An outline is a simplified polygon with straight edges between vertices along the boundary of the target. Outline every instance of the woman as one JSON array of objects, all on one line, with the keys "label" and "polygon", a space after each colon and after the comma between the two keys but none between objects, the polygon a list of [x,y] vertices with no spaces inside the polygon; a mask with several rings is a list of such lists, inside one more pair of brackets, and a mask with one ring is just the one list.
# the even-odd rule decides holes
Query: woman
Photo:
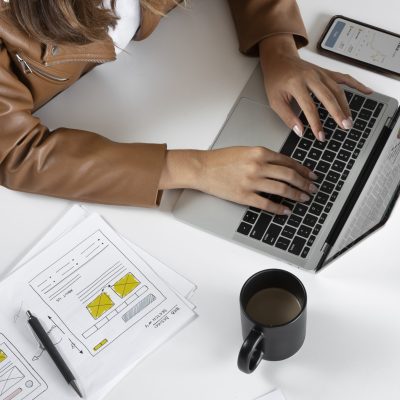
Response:
[{"label": "woman", "polygon": [[[51,132],[31,113],[65,89],[96,65],[115,59],[115,50],[119,51],[134,36],[135,41],[144,39],[155,29],[162,16],[177,5],[175,0],[89,0],[85,1],[63,0],[0,0],[0,184],[12,189],[82,201],[128,205],[153,206],[159,203],[162,190],[174,188],[193,188],[236,202],[267,210],[279,214],[289,214],[290,210],[261,196],[260,192],[272,193],[298,201],[309,201],[309,194],[318,191],[312,182],[317,176],[291,159],[261,147],[235,147],[212,151],[180,150],[167,151],[165,145],[149,144],[122,144],[113,142],[95,133],[74,129],[59,128]],[[325,70],[300,59],[296,49],[307,44],[306,33],[295,0],[229,0],[239,39],[240,49],[244,54],[255,56],[259,54],[265,79],[265,88],[271,105],[287,125],[301,136],[303,132],[303,126],[288,104],[294,97],[304,111],[314,133],[319,140],[324,140],[324,133],[315,107],[310,96],[310,90],[321,100],[339,125],[348,130],[352,124],[346,98],[337,83],[345,83],[366,93],[370,90],[347,75]]]}]

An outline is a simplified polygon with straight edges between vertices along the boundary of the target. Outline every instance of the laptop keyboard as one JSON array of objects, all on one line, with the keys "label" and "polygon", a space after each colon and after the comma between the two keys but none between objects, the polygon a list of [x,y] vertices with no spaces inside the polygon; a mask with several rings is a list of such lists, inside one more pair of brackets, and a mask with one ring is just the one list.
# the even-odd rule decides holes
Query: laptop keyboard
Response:
[{"label": "laptop keyboard", "polygon": [[317,193],[311,197],[307,203],[299,203],[276,195],[264,194],[265,197],[277,203],[281,203],[292,210],[291,216],[277,215],[252,207],[248,207],[238,227],[236,232],[268,245],[301,257],[306,258],[317,236],[321,230],[334,203],[381,112],[384,105],[361,95],[345,91],[350,107],[354,124],[350,131],[343,131],[330,116],[328,112],[314,95],[313,98],[326,134],[326,142],[321,142],[317,140],[311,130],[304,113],[299,114],[304,127],[304,135],[301,139],[292,131],[282,148],[281,153],[293,158],[317,174],[318,180],[314,182],[319,189]]}]

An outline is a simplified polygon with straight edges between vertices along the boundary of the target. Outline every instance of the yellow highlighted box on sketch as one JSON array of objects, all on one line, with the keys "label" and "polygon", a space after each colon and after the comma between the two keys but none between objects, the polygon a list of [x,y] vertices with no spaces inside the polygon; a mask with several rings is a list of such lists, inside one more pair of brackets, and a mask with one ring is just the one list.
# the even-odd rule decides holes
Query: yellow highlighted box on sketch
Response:
[{"label": "yellow highlighted box on sketch", "polygon": [[7,359],[7,356],[5,352],[0,349],[0,363],[1,363]]},{"label": "yellow highlighted box on sketch", "polygon": [[108,342],[108,340],[107,339],[103,339],[102,341],[95,346],[94,345],[93,351],[97,351],[98,350]]},{"label": "yellow highlighted box on sketch", "polygon": [[87,309],[94,319],[97,319],[114,306],[114,302],[111,299],[108,294],[103,292],[87,305]]},{"label": "yellow highlighted box on sketch", "polygon": [[113,288],[116,293],[122,298],[123,298],[133,291],[140,283],[132,273],[128,273],[125,275],[120,279],[116,282],[114,283]]}]

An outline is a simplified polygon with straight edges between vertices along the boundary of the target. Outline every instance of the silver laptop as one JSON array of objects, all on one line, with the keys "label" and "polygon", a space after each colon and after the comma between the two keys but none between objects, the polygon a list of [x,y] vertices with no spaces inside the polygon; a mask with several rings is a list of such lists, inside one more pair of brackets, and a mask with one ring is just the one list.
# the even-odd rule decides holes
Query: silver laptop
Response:
[{"label": "silver laptop", "polygon": [[317,184],[319,190],[308,203],[298,203],[276,196],[264,195],[291,208],[293,213],[289,216],[278,216],[255,208],[238,205],[194,190],[183,190],[172,212],[178,219],[229,240],[246,246],[301,268],[316,271],[323,267],[381,226],[386,222],[398,196],[400,179],[400,109],[396,100],[378,93],[367,96],[347,87],[344,88],[353,116],[354,128],[347,132],[341,130],[318,100],[314,97],[328,139],[324,144],[315,139],[303,114],[299,114],[306,128],[303,138],[299,138],[285,126],[269,106],[264,91],[261,70],[257,67],[240,94],[213,145],[213,149],[231,146],[264,146],[292,157],[315,172],[319,177]]}]

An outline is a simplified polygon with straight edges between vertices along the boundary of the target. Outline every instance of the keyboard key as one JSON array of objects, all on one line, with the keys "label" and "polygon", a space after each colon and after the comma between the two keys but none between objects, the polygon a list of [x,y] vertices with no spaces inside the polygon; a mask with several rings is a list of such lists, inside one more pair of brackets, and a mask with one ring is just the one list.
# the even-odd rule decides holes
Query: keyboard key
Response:
[{"label": "keyboard key", "polygon": [[354,122],[354,125],[353,125],[355,129],[362,131],[366,128],[367,124],[367,122],[363,120],[357,118]]},{"label": "keyboard key", "polygon": [[333,131],[332,129],[328,129],[325,125],[324,128],[326,140],[328,140],[332,137]]},{"label": "keyboard key", "polygon": [[314,227],[318,220],[319,219],[315,216],[310,214],[307,214],[303,221],[304,224],[309,226]]},{"label": "keyboard key", "polygon": [[299,142],[298,147],[299,148],[303,150],[309,150],[312,145],[312,143],[311,141],[304,138]]},{"label": "keyboard key", "polygon": [[[360,152],[360,148],[359,150],[358,148],[354,150],[352,154],[352,158],[355,159],[359,156]],[[352,161],[351,159],[349,162],[349,164],[351,160]]]},{"label": "keyboard key", "polygon": [[342,174],[341,178],[344,180],[346,180],[350,172],[350,171],[349,169],[345,169]]},{"label": "keyboard key", "polygon": [[360,110],[364,102],[365,98],[359,95],[355,94],[352,99],[349,105],[351,109],[356,111]]},{"label": "keyboard key", "polygon": [[360,149],[362,148],[365,143],[365,139],[360,139],[357,145],[357,148]]},{"label": "keyboard key", "polygon": [[342,142],[347,137],[347,133],[341,130],[337,129],[332,137],[332,139],[336,140],[340,142]]},{"label": "keyboard key", "polygon": [[282,231],[281,235],[287,238],[291,239],[293,238],[296,231],[296,229],[289,226],[285,226]]},{"label": "keyboard key", "polygon": [[310,207],[309,211],[310,213],[318,216],[319,215],[320,215],[323,209],[323,206],[319,205],[321,204],[313,203]]},{"label": "keyboard key", "polygon": [[330,199],[331,202],[335,202],[337,198],[338,194],[338,192],[336,191],[334,191],[331,196]]},{"label": "keyboard key", "polygon": [[324,126],[325,127],[327,127],[329,129],[333,129],[333,130],[337,128],[337,124],[336,123],[332,118],[329,118],[325,121]]},{"label": "keyboard key", "polygon": [[290,156],[291,156],[298,143],[300,140],[300,138],[292,131],[289,135],[284,144],[280,152],[285,155]]},{"label": "keyboard key", "polygon": [[348,151],[346,151],[342,149],[338,152],[337,159],[341,161],[346,162],[348,161],[351,155],[352,154]]},{"label": "keyboard key", "polygon": [[323,181],[325,177],[325,174],[321,173],[323,172],[317,171],[317,179],[313,182],[316,184],[321,184]]},{"label": "keyboard key", "polygon": [[351,115],[353,120],[355,120],[357,116],[358,112],[353,110],[351,110]]},{"label": "keyboard key", "polygon": [[282,229],[281,227],[277,225],[272,223],[268,229],[263,239],[263,242],[270,245],[274,245]]},{"label": "keyboard key", "polygon": [[276,247],[283,250],[287,250],[290,244],[290,240],[287,239],[280,236],[275,245],[275,247]]},{"label": "keyboard key", "polygon": [[250,235],[251,237],[257,240],[261,240],[268,226],[272,219],[272,216],[264,213],[261,213],[261,214],[253,228]]},{"label": "keyboard key", "polygon": [[306,242],[306,239],[296,236],[293,240],[288,251],[293,254],[296,255],[300,255],[301,252]]},{"label": "keyboard key", "polygon": [[345,91],[345,95],[348,102],[350,102],[353,95],[351,92],[345,90],[344,93]]},{"label": "keyboard key", "polygon": [[375,125],[376,120],[375,118],[371,118],[371,119],[368,124],[368,127],[371,128]]},{"label": "keyboard key", "polygon": [[308,207],[303,204],[296,204],[295,209],[294,207],[293,214],[295,214],[300,216],[304,216],[308,209]]},{"label": "keyboard key", "polygon": [[329,114],[326,110],[322,108],[318,108],[318,112],[320,117],[321,122],[325,120]]},{"label": "keyboard key", "polygon": [[336,190],[339,191],[341,190],[344,184],[344,181],[342,180],[340,180],[336,186]]},{"label": "keyboard key", "polygon": [[303,137],[311,140],[315,140],[315,135],[313,133],[311,129],[307,128],[305,131],[305,132]]},{"label": "keyboard key", "polygon": [[308,240],[307,242],[307,246],[312,246],[315,240],[316,236],[312,235],[311,235]]},{"label": "keyboard key", "polygon": [[337,173],[333,171],[329,171],[326,177],[326,180],[330,181],[328,182],[336,183],[340,177],[341,176]]},{"label": "keyboard key", "polygon": [[324,211],[325,213],[329,213],[331,211],[333,204],[332,202],[328,202],[326,206],[325,207]]},{"label": "keyboard key", "polygon": [[377,118],[378,117],[380,113],[383,108],[383,104],[381,103],[379,103],[375,110],[374,114],[373,115],[374,118]]},{"label": "keyboard key", "polygon": [[350,131],[348,135],[348,138],[352,140],[357,141],[359,140],[362,134],[363,133],[354,129],[350,130]]},{"label": "keyboard key", "polygon": [[324,161],[320,161],[317,166],[316,169],[318,171],[322,171],[320,172],[326,173],[330,168],[330,164]]},{"label": "keyboard key", "polygon": [[252,227],[253,226],[247,223],[243,222],[238,226],[237,232],[243,234],[243,235],[247,235],[249,234]]},{"label": "keyboard key", "polygon": [[301,252],[301,256],[302,258],[306,258],[308,254],[310,249],[309,247],[305,247],[302,253]]},{"label": "keyboard key", "polygon": [[318,235],[318,234],[320,231],[322,227],[320,224],[317,224],[314,228],[312,233],[314,234],[312,235]]},{"label": "keyboard key", "polygon": [[332,139],[333,140],[330,140],[328,145],[327,148],[335,153],[340,149],[341,145],[341,143],[337,141]]},{"label": "keyboard key", "polygon": [[356,146],[356,142],[352,141],[354,140],[347,139],[343,144],[343,149],[350,151],[353,151]]},{"label": "keyboard key", "polygon": [[377,102],[371,99],[367,99],[364,105],[364,109],[365,108],[369,110],[375,110],[375,109],[378,104]]},{"label": "keyboard key", "polygon": [[342,162],[338,160],[335,160],[332,165],[332,169],[335,171],[340,172],[342,172],[345,167],[345,163]]},{"label": "keyboard key", "polygon": [[336,154],[334,152],[327,150],[326,149],[322,156],[322,160],[329,161],[327,162],[332,162],[335,158]]},{"label": "keyboard key", "polygon": [[322,150],[326,147],[327,143],[326,141],[324,142],[323,142],[316,140],[315,142],[314,140],[313,147],[317,149]]},{"label": "keyboard key", "polygon": [[327,192],[325,193],[331,194],[335,186],[335,185],[329,182],[325,181],[324,181],[322,185],[320,187],[320,191]]},{"label": "keyboard key", "polygon": [[318,150],[319,149],[312,148],[309,152],[308,157],[315,160],[319,160],[320,156],[321,158],[322,151]]},{"label": "keyboard key", "polygon": [[288,218],[288,216],[286,215],[276,215],[273,220],[273,222],[279,225],[284,225]]},{"label": "keyboard key", "polygon": [[293,151],[292,158],[293,158],[300,162],[304,160],[307,154],[306,152],[302,150],[297,148],[294,152]]},{"label": "keyboard key", "polygon": [[244,221],[249,223],[254,224],[256,221],[259,215],[251,211],[247,211],[244,217],[243,218]]},{"label": "keyboard key", "polygon": [[287,223],[289,225],[294,227],[298,227],[300,224],[302,219],[299,216],[295,215],[292,214],[289,219]]},{"label": "keyboard key", "polygon": [[312,230],[313,229],[305,225],[301,225],[298,230],[297,234],[302,237],[307,238],[310,236]]},{"label": "keyboard key", "polygon": [[351,169],[353,166],[355,162],[355,158],[351,158],[353,159],[350,159],[347,165],[347,168]]},{"label": "keyboard key", "polygon": [[323,213],[320,218],[318,222],[320,223],[318,224],[322,224],[326,221],[327,215],[326,213]]},{"label": "keyboard key", "polygon": [[303,163],[304,166],[308,168],[312,171],[313,171],[316,165],[316,161],[312,160],[311,161],[308,157]]},{"label": "keyboard key", "polygon": [[371,117],[372,115],[372,111],[371,111],[367,109],[363,108],[359,113],[358,116],[360,118],[368,121]]},{"label": "keyboard key", "polygon": [[318,192],[315,196],[314,200],[319,203],[325,205],[328,200],[329,196],[327,194],[320,192]]}]

